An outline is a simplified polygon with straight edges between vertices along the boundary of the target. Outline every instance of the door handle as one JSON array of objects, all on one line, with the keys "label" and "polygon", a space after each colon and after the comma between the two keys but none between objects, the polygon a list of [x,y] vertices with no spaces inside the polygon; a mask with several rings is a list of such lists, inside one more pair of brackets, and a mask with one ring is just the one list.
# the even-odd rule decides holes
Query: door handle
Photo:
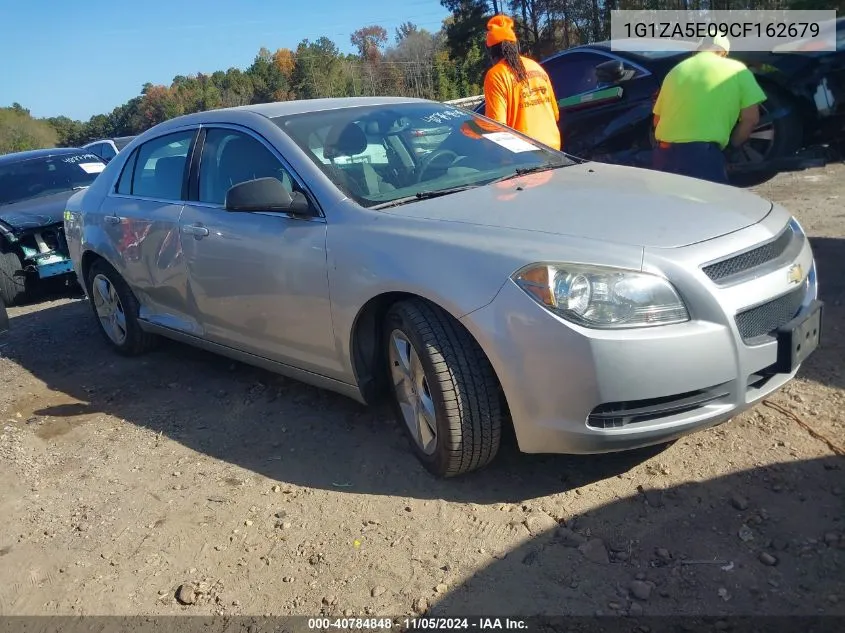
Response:
[{"label": "door handle", "polygon": [[107,215],[105,216],[104,217],[104,221],[108,224],[118,224],[121,222],[121,218],[117,216],[113,215]]},{"label": "door handle", "polygon": [[182,232],[186,234],[193,235],[195,238],[200,239],[205,236],[209,236],[209,231],[207,228],[197,224],[193,225],[182,226]]}]

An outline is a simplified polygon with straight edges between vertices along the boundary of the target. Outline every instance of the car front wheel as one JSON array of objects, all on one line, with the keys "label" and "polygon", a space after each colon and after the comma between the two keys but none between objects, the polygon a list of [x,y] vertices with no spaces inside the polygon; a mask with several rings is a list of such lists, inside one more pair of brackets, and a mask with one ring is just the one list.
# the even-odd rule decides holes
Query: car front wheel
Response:
[{"label": "car front wheel", "polygon": [[101,259],[92,264],[88,272],[88,293],[94,314],[100,326],[100,330],[106,340],[117,352],[129,356],[139,355],[153,348],[158,338],[142,330],[138,321],[139,303],[127,284],[114,268]]},{"label": "car front wheel", "polygon": [[6,305],[11,306],[18,304],[26,298],[27,292],[26,278],[22,260],[18,254],[6,241],[0,238],[0,298]]},{"label": "car front wheel", "polygon": [[386,316],[383,344],[385,348],[395,413],[410,440],[416,456],[430,472],[439,477],[452,477],[476,470],[488,464],[496,456],[500,444],[503,412],[495,373],[481,348],[466,330],[448,314],[424,300],[414,299],[394,304]]}]

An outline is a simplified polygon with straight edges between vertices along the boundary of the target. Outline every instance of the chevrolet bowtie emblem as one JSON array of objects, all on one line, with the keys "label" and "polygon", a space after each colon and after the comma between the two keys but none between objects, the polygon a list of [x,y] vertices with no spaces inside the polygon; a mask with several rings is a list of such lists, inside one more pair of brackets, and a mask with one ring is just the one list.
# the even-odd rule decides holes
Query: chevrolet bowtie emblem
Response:
[{"label": "chevrolet bowtie emblem", "polygon": [[800,284],[804,277],[802,265],[798,264],[794,264],[788,269],[787,275],[788,283],[793,284]]}]

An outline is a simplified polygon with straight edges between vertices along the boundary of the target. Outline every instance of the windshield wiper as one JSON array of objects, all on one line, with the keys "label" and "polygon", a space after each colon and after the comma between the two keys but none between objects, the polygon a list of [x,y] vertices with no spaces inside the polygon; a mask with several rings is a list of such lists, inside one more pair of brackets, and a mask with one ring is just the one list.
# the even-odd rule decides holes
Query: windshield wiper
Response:
[{"label": "windshield wiper", "polygon": [[547,164],[533,167],[523,168],[517,168],[514,172],[488,182],[487,184],[493,184],[521,176],[547,171],[564,167],[571,166],[568,164]]},{"label": "windshield wiper", "polygon": [[473,184],[437,190],[427,191],[421,191],[410,196],[399,198],[395,200],[387,202],[370,207],[370,209],[376,210],[386,208],[397,206],[421,200],[439,197],[475,188],[481,185]]},{"label": "windshield wiper", "polygon": [[71,189],[74,191],[76,191],[85,189],[89,188],[90,185],[85,185],[87,186],[76,186]]}]

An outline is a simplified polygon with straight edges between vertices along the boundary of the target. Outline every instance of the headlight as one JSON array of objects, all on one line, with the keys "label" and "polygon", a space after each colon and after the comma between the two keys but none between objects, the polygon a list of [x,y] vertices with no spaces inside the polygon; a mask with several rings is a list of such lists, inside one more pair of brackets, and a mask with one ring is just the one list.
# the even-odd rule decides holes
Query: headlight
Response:
[{"label": "headlight", "polygon": [[673,286],[664,278],[651,274],[617,269],[569,264],[552,265],[536,264],[522,269],[513,275],[514,282],[540,304],[569,321],[586,327],[608,329],[642,327],[673,324],[689,321],[689,314],[682,300]]}]

